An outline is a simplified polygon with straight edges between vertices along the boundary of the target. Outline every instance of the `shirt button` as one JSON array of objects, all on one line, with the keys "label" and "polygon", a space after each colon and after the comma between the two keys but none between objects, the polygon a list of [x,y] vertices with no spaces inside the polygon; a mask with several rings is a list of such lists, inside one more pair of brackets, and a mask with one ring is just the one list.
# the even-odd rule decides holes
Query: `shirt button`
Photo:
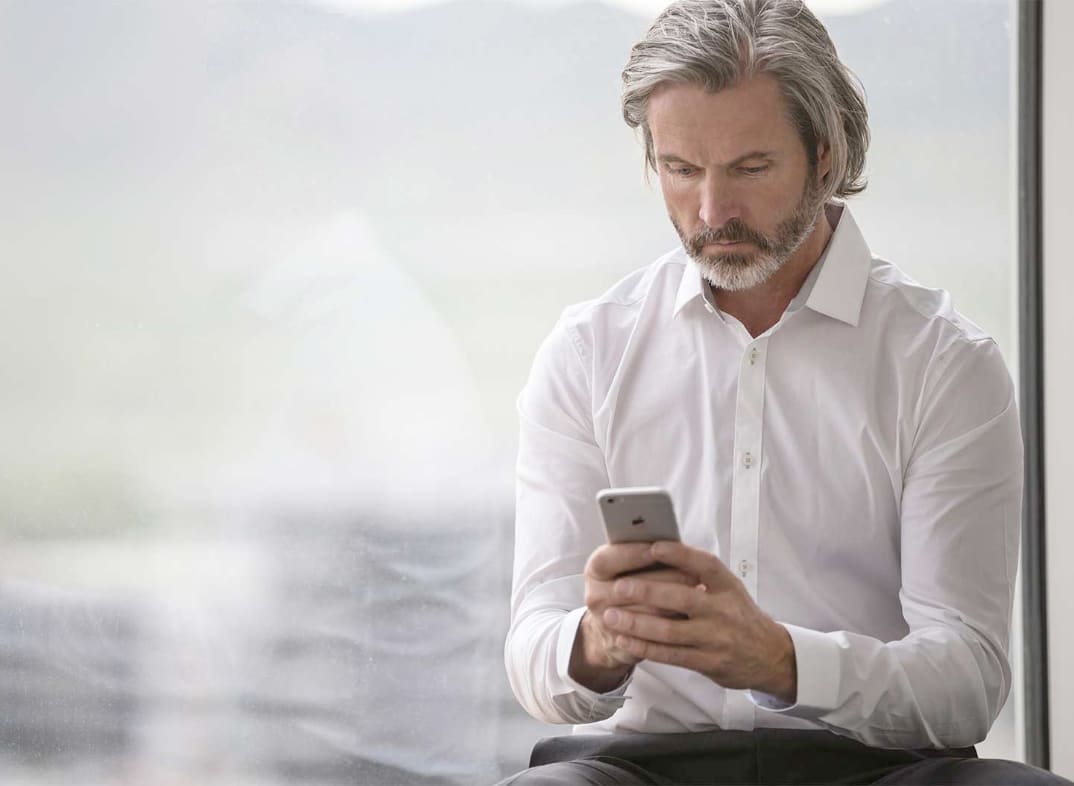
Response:
[{"label": "shirt button", "polygon": [[752,348],[750,354],[750,365],[754,365],[759,356],[759,352],[757,348]]},{"label": "shirt button", "polygon": [[744,559],[740,561],[738,566],[740,575],[744,577],[749,573],[752,567],[749,561]]},{"label": "shirt button", "polygon": [[743,462],[744,466],[748,468],[752,467],[754,460],[753,456],[750,452],[746,452],[743,458]]}]

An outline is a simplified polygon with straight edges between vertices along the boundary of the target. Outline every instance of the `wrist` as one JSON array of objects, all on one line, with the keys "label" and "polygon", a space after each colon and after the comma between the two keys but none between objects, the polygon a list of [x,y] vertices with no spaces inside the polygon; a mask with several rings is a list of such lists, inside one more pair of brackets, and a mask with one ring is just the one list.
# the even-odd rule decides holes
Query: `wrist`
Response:
[{"label": "wrist", "polygon": [[784,627],[774,622],[776,628],[777,654],[772,671],[772,676],[760,690],[789,704],[797,703],[797,667],[793,639]]},{"label": "wrist", "polygon": [[623,663],[612,657],[603,643],[603,637],[588,609],[583,616],[576,633],[568,668],[568,673],[571,678],[585,687],[599,693],[606,693],[620,686],[630,675],[633,669],[632,665]]}]

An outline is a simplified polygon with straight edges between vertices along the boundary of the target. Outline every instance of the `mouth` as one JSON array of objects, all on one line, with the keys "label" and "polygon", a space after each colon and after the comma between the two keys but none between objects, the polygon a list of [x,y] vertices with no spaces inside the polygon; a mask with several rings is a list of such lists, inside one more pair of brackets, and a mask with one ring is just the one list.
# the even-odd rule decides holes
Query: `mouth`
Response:
[{"label": "mouth", "polygon": [[704,244],[703,249],[726,250],[750,245],[749,241],[720,241]]}]

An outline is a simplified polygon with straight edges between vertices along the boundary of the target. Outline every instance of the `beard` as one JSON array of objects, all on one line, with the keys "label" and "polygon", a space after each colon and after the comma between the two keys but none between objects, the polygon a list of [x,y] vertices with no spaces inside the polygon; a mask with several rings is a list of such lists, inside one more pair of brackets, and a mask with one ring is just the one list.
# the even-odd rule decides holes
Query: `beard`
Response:
[{"label": "beard", "polygon": [[[809,236],[817,224],[823,202],[821,191],[812,170],[806,180],[802,196],[789,217],[780,222],[771,236],[758,231],[736,218],[730,219],[719,229],[705,227],[692,236],[687,236],[673,217],[672,222],[688,254],[699,266],[702,275],[713,287],[730,291],[746,290],[760,285],[781,269]],[[704,245],[716,242],[741,242],[750,242],[756,246],[756,250],[748,253],[729,253],[703,254]]]}]

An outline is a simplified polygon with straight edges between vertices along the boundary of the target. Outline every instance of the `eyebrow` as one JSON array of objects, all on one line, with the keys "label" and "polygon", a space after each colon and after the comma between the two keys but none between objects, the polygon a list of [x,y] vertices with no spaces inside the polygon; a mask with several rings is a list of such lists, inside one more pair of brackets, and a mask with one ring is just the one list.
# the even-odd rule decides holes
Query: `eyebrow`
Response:
[{"label": "eyebrow", "polygon": [[[739,165],[749,160],[757,158],[771,159],[775,155],[770,151],[764,151],[756,150],[738,157],[724,166],[731,168]],[[693,166],[692,162],[686,160],[675,154],[663,154],[657,157],[661,163],[676,163],[687,164]]]}]

